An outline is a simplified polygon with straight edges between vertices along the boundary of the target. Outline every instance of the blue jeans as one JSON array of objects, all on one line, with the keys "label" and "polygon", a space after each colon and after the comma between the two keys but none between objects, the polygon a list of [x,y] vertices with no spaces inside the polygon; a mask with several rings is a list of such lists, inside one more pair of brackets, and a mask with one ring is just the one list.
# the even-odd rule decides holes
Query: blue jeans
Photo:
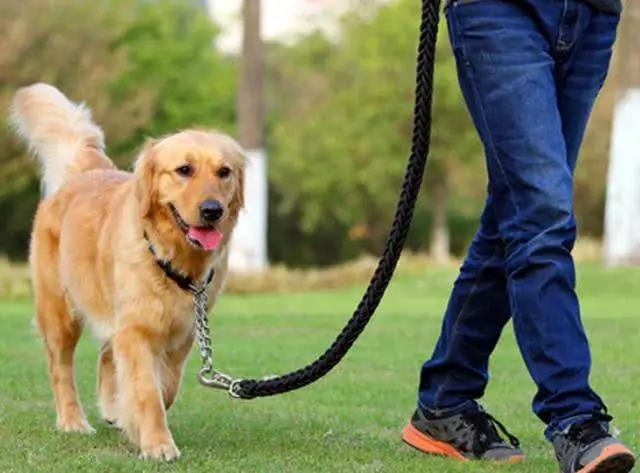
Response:
[{"label": "blue jeans", "polygon": [[488,195],[480,224],[454,286],[445,315],[441,335],[431,359],[422,368],[419,395],[420,405],[436,410],[452,408],[483,396],[488,380],[488,362],[503,329],[511,316],[522,357],[538,388],[532,409],[548,427],[546,436],[579,420],[601,415],[606,406],[589,385],[590,353],[575,291],[575,270],[571,253],[577,233],[573,210],[573,173],[588,117],[607,73],[619,17],[597,11],[577,0],[478,0],[453,2],[446,10],[450,39],[456,59],[461,89],[484,146],[489,179]]}]

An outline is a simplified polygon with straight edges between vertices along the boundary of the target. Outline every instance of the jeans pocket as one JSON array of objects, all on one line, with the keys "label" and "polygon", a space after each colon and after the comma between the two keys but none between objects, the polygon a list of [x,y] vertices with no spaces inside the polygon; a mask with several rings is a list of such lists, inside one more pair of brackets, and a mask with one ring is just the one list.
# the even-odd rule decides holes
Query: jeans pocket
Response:
[{"label": "jeans pocket", "polygon": [[456,12],[458,0],[451,0],[445,9],[445,16],[447,23],[447,29],[451,47],[459,67],[464,60],[464,57],[462,43],[456,18]]},{"label": "jeans pocket", "polygon": [[450,0],[450,3],[454,4],[457,6],[465,5],[466,4],[475,3],[483,1],[492,1],[490,0]]},{"label": "jeans pocket", "polygon": [[484,1],[490,1],[488,0],[446,0],[445,3],[444,10],[445,14],[450,10],[453,8],[457,8],[461,6],[473,3],[476,3]]},{"label": "jeans pocket", "polygon": [[455,3],[448,13],[447,18],[451,31],[451,42],[456,56],[463,59],[465,63],[475,68],[492,67],[500,67],[511,68],[526,67],[551,60],[545,52],[548,47],[548,43],[534,17],[517,2],[501,0],[475,0],[468,3]]}]

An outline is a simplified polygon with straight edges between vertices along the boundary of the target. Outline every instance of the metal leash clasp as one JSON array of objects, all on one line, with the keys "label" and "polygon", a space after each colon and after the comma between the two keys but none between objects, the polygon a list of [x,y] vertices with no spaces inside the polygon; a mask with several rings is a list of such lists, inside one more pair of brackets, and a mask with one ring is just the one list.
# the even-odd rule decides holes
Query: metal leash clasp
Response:
[{"label": "metal leash clasp", "polygon": [[230,397],[237,399],[241,398],[239,391],[240,383],[243,379],[234,379],[230,376],[209,366],[203,366],[199,371],[197,376],[200,383],[204,386],[227,391]]},{"label": "metal leash clasp", "polygon": [[230,390],[234,380],[228,375],[212,368],[209,366],[203,366],[198,373],[198,379],[201,384],[207,387],[226,390]]}]

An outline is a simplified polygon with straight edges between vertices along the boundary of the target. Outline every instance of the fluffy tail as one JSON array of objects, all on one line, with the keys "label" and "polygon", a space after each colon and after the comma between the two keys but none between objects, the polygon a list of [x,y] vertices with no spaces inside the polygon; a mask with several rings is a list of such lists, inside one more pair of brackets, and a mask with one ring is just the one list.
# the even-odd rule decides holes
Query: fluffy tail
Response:
[{"label": "fluffy tail", "polygon": [[53,194],[72,176],[91,169],[103,168],[107,169],[116,167],[104,153],[104,136],[102,130],[91,119],[91,111],[82,104],[75,104],[70,101],[55,87],[40,83],[20,89],[15,95],[11,108],[11,121],[17,132],[29,145],[36,155],[43,169],[43,185],[45,197]]}]

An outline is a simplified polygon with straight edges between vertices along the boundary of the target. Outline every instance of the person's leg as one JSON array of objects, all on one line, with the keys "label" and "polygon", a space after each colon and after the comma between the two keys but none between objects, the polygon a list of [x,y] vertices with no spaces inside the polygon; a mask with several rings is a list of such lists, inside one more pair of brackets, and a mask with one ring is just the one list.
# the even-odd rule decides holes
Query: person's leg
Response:
[{"label": "person's leg", "polygon": [[432,410],[448,409],[483,396],[488,380],[488,360],[510,315],[506,287],[504,264],[504,250],[493,211],[492,199],[489,195],[481,219],[480,227],[473,240],[452,291],[445,315],[440,336],[432,357],[424,365],[421,372],[419,392],[419,402],[422,407]]},{"label": "person's leg", "polygon": [[[505,250],[504,239],[500,232],[496,208],[501,197],[490,184],[489,194],[479,229],[454,287],[448,306],[440,338],[432,358],[423,366],[419,395],[420,405],[403,431],[403,440],[423,452],[441,454],[456,458],[471,458],[512,462],[524,458],[517,439],[511,435],[492,417],[478,406],[474,400],[482,396],[487,382],[488,359],[510,314],[505,267]],[[471,77],[464,36],[458,20],[473,8],[468,18],[472,31],[475,22],[492,35],[508,30],[509,47],[517,55],[522,54],[527,61],[538,62],[540,57],[530,52],[533,48],[541,53],[547,48],[543,38],[532,38],[536,25],[525,11],[503,0],[490,0],[476,3],[453,3],[447,10],[450,36],[456,59],[460,85],[467,104],[484,144],[487,161],[494,160],[495,151],[488,128],[482,116],[482,105]],[[477,53],[479,57],[503,54],[506,44],[480,37],[479,41],[484,44]],[[509,88],[511,81],[526,78],[527,68],[521,63],[502,78],[504,88]],[[505,95],[503,106],[510,108],[517,105]],[[509,444],[503,439],[498,430],[508,438]],[[490,165],[490,180],[493,179]]]},{"label": "person's leg", "polygon": [[[556,45],[556,54],[558,58],[556,81],[559,108],[567,152],[567,162],[571,170],[575,169],[581,144],[593,105],[607,75],[617,28],[620,16],[599,12],[585,5],[575,4],[575,8],[579,18],[574,29],[573,40]],[[564,413],[556,406],[564,401],[547,396],[543,397],[537,396],[534,402],[534,411],[539,412],[550,411],[552,414],[546,436],[550,438],[554,429],[563,430],[572,423],[592,417],[592,412],[580,413],[578,408],[572,412]],[[566,342],[573,345],[573,339]]]},{"label": "person's leg", "polygon": [[504,242],[508,293],[517,338],[527,366],[539,389],[536,411],[543,421],[549,422],[553,416],[600,412],[604,406],[589,386],[589,351],[580,320],[571,252],[576,231],[572,216],[572,174],[569,166],[556,92],[556,64],[550,37],[540,25],[535,9],[547,9],[538,13],[547,19],[554,15],[558,23],[564,10],[562,2],[535,2],[528,9],[519,3],[502,1],[479,1],[454,4],[449,13],[453,34],[457,39],[454,47],[461,63],[460,79],[471,113],[485,143],[491,193],[500,236]]},{"label": "person's leg", "polygon": [[[504,266],[504,246],[500,237],[491,201],[489,196],[481,221],[481,225],[473,241],[452,292],[446,312],[440,337],[432,357],[423,365],[420,384],[420,403],[424,406],[440,409],[456,406],[470,399],[482,397],[488,381],[488,359],[510,315],[506,290],[506,278]],[[567,161],[573,174],[579,149],[593,103],[605,77],[615,31],[610,24],[617,21],[617,16],[600,13],[598,19],[584,35],[575,36],[573,30],[564,30],[572,35],[564,50],[557,53],[561,60],[556,66],[557,97],[566,149]],[[549,39],[557,34],[557,22],[546,12],[535,12],[535,17],[542,34]],[[462,51],[461,43],[455,35],[451,39],[455,50]],[[583,13],[580,19],[583,25],[590,17]],[[483,136],[485,144],[490,137]],[[464,62],[458,55],[458,63]],[[467,100],[472,92],[467,91]],[[476,336],[465,336],[469,332]]]},{"label": "person's leg", "polygon": [[[481,398],[487,386],[489,358],[495,347],[503,329],[510,317],[504,261],[504,245],[499,233],[492,197],[489,193],[480,221],[480,226],[470,246],[451,293],[445,314],[439,338],[431,358],[424,363],[421,371],[419,389],[419,403],[422,408],[437,410],[456,408],[469,401]],[[469,108],[474,109],[477,105],[466,79],[466,65],[461,53],[463,49],[461,37],[452,21],[451,10],[457,6],[449,5],[446,9],[450,40],[455,56],[460,84]],[[492,152],[487,147],[487,137],[483,132],[483,127],[478,127],[487,153]],[[491,18],[493,13],[489,11],[485,18]]]},{"label": "person's leg", "polygon": [[[454,1],[447,14],[463,93],[485,146],[489,179],[490,207],[495,218],[499,240],[503,242],[507,293],[517,339],[528,369],[539,388],[535,404],[536,412],[545,422],[585,415],[593,417],[588,424],[572,425],[570,430],[553,437],[559,459],[569,457],[563,453],[578,445],[582,448],[572,457],[575,461],[568,467],[561,461],[564,472],[574,472],[574,466],[588,460],[590,468],[615,468],[607,471],[627,471],[633,463],[633,454],[607,432],[598,421],[605,406],[589,386],[589,349],[580,320],[571,252],[576,234],[572,203],[573,183],[570,143],[566,142],[556,83],[562,58],[556,56],[556,40],[569,38],[565,33],[576,33],[575,1],[542,0],[515,2],[500,0]],[[452,374],[448,390],[459,404],[448,409],[444,391],[440,398],[445,413],[418,409],[403,432],[403,440],[422,451],[458,457],[511,460],[522,456],[517,448],[511,449],[497,435],[495,420],[481,411],[466,412],[459,391],[474,375],[459,378]],[[447,315],[438,348],[423,372],[421,399],[425,393],[437,392],[438,385],[429,381],[430,370],[438,376],[438,358],[466,360],[459,347],[480,323],[476,318],[465,316],[467,308],[456,297],[456,288]],[[467,287],[462,293],[468,298],[476,294],[465,273],[478,275],[482,266],[472,265],[462,271],[460,286]],[[502,326],[494,326],[493,335],[497,337]],[[514,448],[518,442],[505,432]],[[483,366],[472,357],[473,367]],[[492,440],[484,443],[488,432]],[[486,254],[482,261],[492,261]]]},{"label": "person's leg", "polygon": [[[420,379],[419,400],[422,407],[434,410],[451,409],[471,400],[482,397],[488,381],[488,364],[489,358],[510,315],[504,257],[505,247],[499,232],[492,195],[489,195],[481,220],[481,225],[471,245],[450,297],[438,342],[432,356],[423,366]],[[456,60],[460,85],[468,107],[483,142],[488,161],[495,152],[487,125],[481,115],[482,105],[469,75],[470,63],[466,56],[465,35],[458,23],[458,16],[467,17],[468,24],[462,28],[474,27],[474,22],[485,30],[474,39],[479,45],[476,50],[477,56],[504,54],[509,47],[509,54],[542,55],[548,60],[549,42],[547,38],[553,34],[544,20],[521,8],[507,5],[502,0],[480,3],[487,8],[483,11],[476,9],[466,15],[467,2],[455,2],[446,9],[450,39]],[[496,77],[504,83],[495,86],[508,87],[511,80],[522,80],[528,72],[519,61],[507,75]],[[514,21],[517,26],[511,29],[510,44],[501,44],[502,39],[496,33],[501,29],[504,20]],[[513,99],[503,93],[504,103],[495,105],[507,108],[518,106],[517,98],[526,98],[517,87],[512,87]],[[547,74],[552,73],[554,65],[549,62],[545,65]],[[485,41],[481,35],[494,37],[495,41]],[[558,17],[562,7],[558,7]]]},{"label": "person's leg", "polygon": [[561,55],[561,59],[556,76],[558,103],[567,150],[567,157],[570,168],[574,171],[580,149],[592,108],[606,78],[612,53],[612,48],[616,38],[617,26],[620,19],[619,15],[604,13],[587,8],[583,8],[581,16],[581,31],[574,44]]}]

